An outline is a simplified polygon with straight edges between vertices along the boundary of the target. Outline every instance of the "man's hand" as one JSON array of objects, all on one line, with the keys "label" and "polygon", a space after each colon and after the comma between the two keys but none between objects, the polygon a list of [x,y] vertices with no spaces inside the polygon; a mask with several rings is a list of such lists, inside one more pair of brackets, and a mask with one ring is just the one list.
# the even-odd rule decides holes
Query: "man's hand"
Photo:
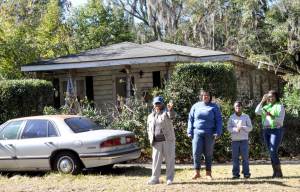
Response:
[{"label": "man's hand", "polygon": [[167,105],[167,107],[168,111],[172,111],[174,107],[174,104],[171,102],[170,101]]}]

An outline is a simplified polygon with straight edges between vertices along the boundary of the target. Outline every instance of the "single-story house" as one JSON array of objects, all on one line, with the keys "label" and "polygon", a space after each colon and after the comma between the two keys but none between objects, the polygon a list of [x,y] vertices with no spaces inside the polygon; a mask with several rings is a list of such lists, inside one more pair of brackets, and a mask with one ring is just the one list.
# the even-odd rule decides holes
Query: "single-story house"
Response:
[{"label": "single-story house", "polygon": [[78,54],[70,55],[22,66],[21,70],[24,72],[34,72],[36,77],[51,80],[55,88],[55,106],[58,107],[64,103],[64,94],[67,88],[67,82],[70,77],[73,81],[75,91],[81,100],[85,95],[91,100],[93,100],[96,106],[102,108],[108,104],[116,104],[120,98],[127,98],[132,94],[133,86],[138,93],[146,94],[152,87],[161,87],[164,80],[168,80],[176,63],[187,63],[212,61],[227,62],[233,63],[235,70],[238,82],[237,86],[239,98],[259,99],[263,93],[270,89],[280,90],[282,83],[281,78],[275,75],[274,71],[263,69],[241,57],[230,53],[178,45],[157,41],[145,44],[139,44],[128,42],[119,43],[86,51]]}]

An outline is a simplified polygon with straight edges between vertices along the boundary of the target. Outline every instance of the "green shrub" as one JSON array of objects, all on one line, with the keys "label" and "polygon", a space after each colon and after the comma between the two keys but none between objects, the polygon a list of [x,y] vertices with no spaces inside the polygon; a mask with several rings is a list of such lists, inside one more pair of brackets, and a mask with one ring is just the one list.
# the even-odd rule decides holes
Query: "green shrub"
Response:
[{"label": "green shrub", "polygon": [[23,80],[4,80],[0,81],[0,123],[2,123],[9,119],[14,118],[25,116],[37,115],[42,114],[44,106],[52,104],[53,100],[53,88],[51,82],[43,80],[29,79]]},{"label": "green shrub", "polygon": [[283,98],[282,100],[285,106],[286,112],[286,114],[284,126],[285,131],[283,140],[281,148],[280,148],[282,153],[286,155],[293,156],[300,154],[300,75],[290,75],[286,77],[287,82],[284,88],[284,93]]},{"label": "green shrub", "polygon": [[232,112],[232,102],[236,97],[237,90],[236,89],[236,80],[232,64],[227,63],[202,63],[198,64],[180,64],[176,66],[171,78],[167,83],[163,91],[165,97],[167,101],[172,100],[175,104],[174,108],[178,115],[174,122],[174,125],[176,129],[176,157],[183,161],[190,161],[192,153],[191,139],[187,137],[187,124],[188,114],[191,106],[199,100],[198,94],[201,89],[205,89],[211,91],[213,95],[217,97],[216,102],[218,102],[222,112],[223,118],[223,129],[224,133],[220,139],[216,141],[215,152],[215,157],[220,161],[227,159],[230,151],[230,135],[226,132],[225,132],[227,120]]},{"label": "green shrub", "polygon": [[135,97],[128,99],[126,104],[120,106],[119,110],[115,110],[112,116],[112,120],[110,126],[111,128],[118,129],[122,129],[134,132],[138,141],[139,145],[142,149],[143,155],[149,157],[150,157],[151,150],[148,138],[147,131],[147,118],[151,110],[152,106],[150,106],[146,103],[140,100]]},{"label": "green shrub", "polygon": [[300,117],[300,75],[296,75],[298,76],[286,76],[287,82],[284,88],[284,94],[283,101],[285,105],[286,108],[286,112],[293,116],[298,117]]}]

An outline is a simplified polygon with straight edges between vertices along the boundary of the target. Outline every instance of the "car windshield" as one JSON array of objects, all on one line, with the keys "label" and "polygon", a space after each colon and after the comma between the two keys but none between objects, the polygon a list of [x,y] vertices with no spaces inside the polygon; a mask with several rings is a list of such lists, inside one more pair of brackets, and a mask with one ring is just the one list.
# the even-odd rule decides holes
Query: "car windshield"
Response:
[{"label": "car windshield", "polygon": [[71,117],[73,118],[68,118],[64,120],[65,122],[71,129],[74,133],[77,133],[90,131],[102,129],[101,127],[94,122],[87,118],[81,117]]}]

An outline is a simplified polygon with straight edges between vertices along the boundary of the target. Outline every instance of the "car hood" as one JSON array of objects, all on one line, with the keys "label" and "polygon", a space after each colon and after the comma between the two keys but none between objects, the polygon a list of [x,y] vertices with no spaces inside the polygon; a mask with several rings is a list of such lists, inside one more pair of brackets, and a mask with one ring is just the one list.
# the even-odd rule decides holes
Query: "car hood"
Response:
[{"label": "car hood", "polygon": [[101,129],[103,130],[98,130],[85,132],[73,134],[78,138],[87,138],[94,139],[92,138],[99,139],[103,139],[117,136],[124,135],[132,135],[133,133],[133,132],[121,130]]}]

